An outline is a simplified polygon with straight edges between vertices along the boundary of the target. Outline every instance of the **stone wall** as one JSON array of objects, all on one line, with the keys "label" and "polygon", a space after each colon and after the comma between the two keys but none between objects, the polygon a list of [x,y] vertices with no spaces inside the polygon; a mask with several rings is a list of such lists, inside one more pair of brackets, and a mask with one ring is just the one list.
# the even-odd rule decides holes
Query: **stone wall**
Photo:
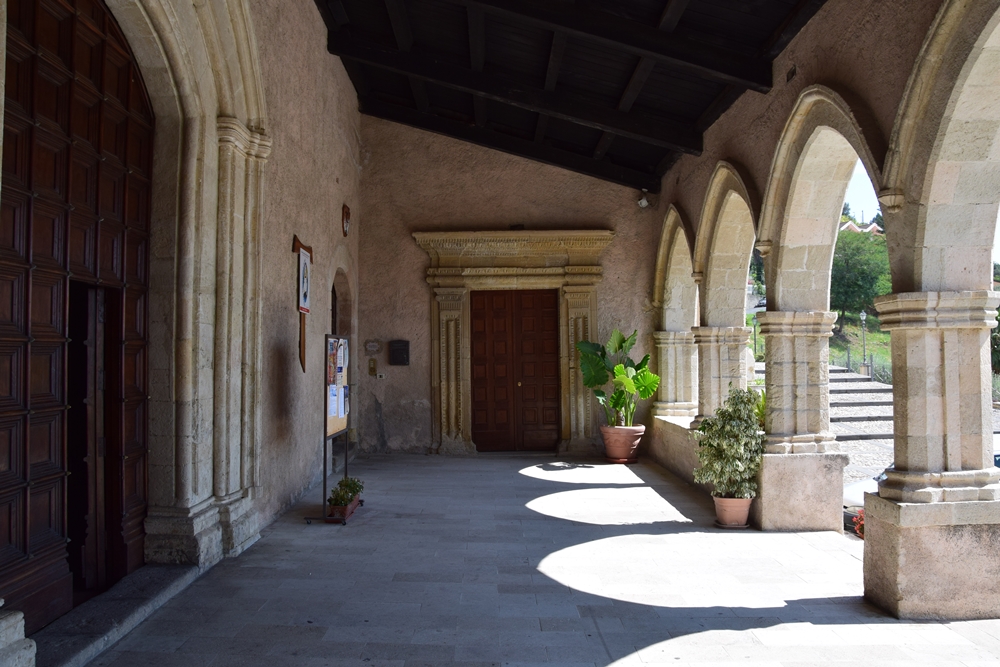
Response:
[{"label": "stone wall", "polygon": [[[365,219],[359,255],[360,305],[360,339],[410,339],[410,366],[388,366],[387,351],[376,357],[383,380],[363,375],[359,379],[360,440],[365,451],[426,451],[431,442],[431,289],[425,280],[429,259],[410,235],[417,231],[509,230],[512,225],[523,225],[526,230],[561,229],[611,229],[616,236],[601,256],[604,274],[597,288],[598,335],[605,338],[614,327],[641,333],[633,358],[653,350],[652,334],[656,317],[645,289],[652,282],[662,213],[637,206],[640,192],[453,139],[364,116],[361,123],[365,157],[362,194]],[[637,422],[647,420],[648,404],[637,416]]]},{"label": "stone wall", "polygon": [[[360,196],[360,132],[356,93],[339,59],[326,53],[326,29],[313,2],[288,2],[281,0],[251,0],[250,5],[256,32],[273,148],[267,166],[263,228],[262,287],[262,458],[260,466],[261,492],[256,500],[264,526],[318,478],[323,420],[324,335],[331,332],[331,293],[337,271],[342,270],[357,303],[357,247],[364,226]],[[313,249],[311,312],[307,317],[307,370],[303,374],[298,357],[299,325],[296,296],[297,255],[292,252],[293,235]],[[346,239],[342,234],[341,215],[343,203],[351,208],[352,227]],[[359,347],[352,348],[354,371]],[[352,300],[340,295],[340,307]]]}]

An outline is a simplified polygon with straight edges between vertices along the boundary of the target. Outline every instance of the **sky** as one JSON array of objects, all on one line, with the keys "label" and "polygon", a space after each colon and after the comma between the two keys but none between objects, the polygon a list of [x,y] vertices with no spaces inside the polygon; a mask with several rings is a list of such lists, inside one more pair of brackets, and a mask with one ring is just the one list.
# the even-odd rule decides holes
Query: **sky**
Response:
[{"label": "sky", "polygon": [[[858,160],[846,193],[845,202],[849,204],[853,215],[860,223],[863,219],[866,223],[878,212],[879,206],[874,189],[860,160]],[[1000,263],[1000,217],[998,217],[994,239],[992,256],[993,262]]]},{"label": "sky", "polygon": [[852,177],[849,183],[845,199],[849,205],[853,216],[860,222],[869,222],[879,211],[879,204],[872,184],[860,160],[858,160]]}]

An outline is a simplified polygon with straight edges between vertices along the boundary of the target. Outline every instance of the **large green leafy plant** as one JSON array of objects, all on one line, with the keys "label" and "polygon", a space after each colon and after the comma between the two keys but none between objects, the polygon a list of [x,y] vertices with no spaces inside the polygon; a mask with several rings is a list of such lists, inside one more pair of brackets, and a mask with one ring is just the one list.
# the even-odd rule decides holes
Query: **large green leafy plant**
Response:
[{"label": "large green leafy plant", "polygon": [[699,447],[698,456],[702,466],[694,470],[694,480],[699,483],[710,483],[714,486],[713,495],[726,498],[754,498],[758,493],[757,477],[764,452],[764,436],[760,429],[757,408],[760,401],[758,393],[751,389],[731,388],[726,400],[713,417],[705,418],[699,426]]},{"label": "large green leafy plant", "polygon": [[[638,401],[648,399],[653,396],[661,379],[648,369],[649,355],[645,355],[637,364],[628,356],[637,339],[637,330],[627,338],[616,328],[605,345],[586,341],[577,342],[576,347],[580,354],[580,366],[585,386],[591,388],[605,411],[608,426],[632,426]],[[609,381],[613,384],[610,395],[604,390]]]}]

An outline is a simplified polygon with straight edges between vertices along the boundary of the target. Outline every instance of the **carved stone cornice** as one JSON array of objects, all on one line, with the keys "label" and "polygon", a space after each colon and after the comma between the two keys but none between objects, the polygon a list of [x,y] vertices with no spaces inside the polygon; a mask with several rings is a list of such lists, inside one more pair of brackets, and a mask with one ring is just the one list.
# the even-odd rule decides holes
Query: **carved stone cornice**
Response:
[{"label": "carved stone cornice", "polygon": [[615,236],[611,230],[546,230],[538,231],[417,232],[412,235],[431,260],[431,269],[455,268],[474,269],[502,266],[507,270],[514,269],[572,267],[578,272],[584,267],[599,267],[598,256]]}]

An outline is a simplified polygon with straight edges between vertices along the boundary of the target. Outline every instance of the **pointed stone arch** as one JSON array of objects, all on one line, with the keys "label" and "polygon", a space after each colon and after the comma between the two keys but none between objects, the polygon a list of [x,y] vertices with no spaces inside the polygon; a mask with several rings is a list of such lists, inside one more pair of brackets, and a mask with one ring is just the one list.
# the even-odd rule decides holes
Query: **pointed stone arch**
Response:
[{"label": "pointed stone arch", "polygon": [[664,219],[657,259],[654,288],[654,306],[661,309],[660,330],[654,332],[658,369],[661,381],[652,413],[661,416],[695,416],[697,409],[697,357],[692,328],[698,324],[698,287],[694,279],[689,228],[678,209],[671,204]]},{"label": "pointed stone arch", "polygon": [[945,0],[927,36],[905,90],[891,138],[880,199],[887,224],[895,293],[875,300],[884,330],[891,331],[895,420],[894,463],[880,480],[878,494],[866,496],[865,597],[899,617],[974,618],[993,617],[1000,603],[1000,593],[980,564],[996,558],[995,545],[1000,538],[1000,472],[994,467],[989,339],[1000,300],[992,289],[991,251],[1000,203],[1000,17],[1000,1]]},{"label": "pointed stone arch", "polygon": [[[774,156],[761,213],[760,232],[757,246],[767,258],[768,310],[789,311],[829,311],[830,272],[844,196],[859,157],[877,192],[881,181],[881,169],[869,145],[885,146],[875,129],[863,130],[856,114],[841,95],[826,86],[812,85],[802,92],[786,124]],[[867,118],[871,115],[862,111],[861,118]],[[870,143],[865,136],[874,136]]]},{"label": "pointed stone arch", "polygon": [[271,144],[265,130],[267,115],[257,45],[247,0],[208,0],[203,3],[178,4],[167,0],[105,0],[133,49],[147,86],[157,123],[154,151],[150,267],[150,508],[146,523],[146,562],[182,562],[208,567],[225,555],[237,555],[257,538],[260,523],[252,499],[260,486],[261,352],[261,228],[264,168]]},{"label": "pointed stone arch", "polygon": [[706,192],[697,233],[694,256],[694,268],[695,280],[701,283],[700,298],[700,321],[703,326],[720,327],[742,327],[744,323],[746,284],[755,237],[755,222],[751,195],[738,171],[729,163],[720,160],[715,169]]}]

